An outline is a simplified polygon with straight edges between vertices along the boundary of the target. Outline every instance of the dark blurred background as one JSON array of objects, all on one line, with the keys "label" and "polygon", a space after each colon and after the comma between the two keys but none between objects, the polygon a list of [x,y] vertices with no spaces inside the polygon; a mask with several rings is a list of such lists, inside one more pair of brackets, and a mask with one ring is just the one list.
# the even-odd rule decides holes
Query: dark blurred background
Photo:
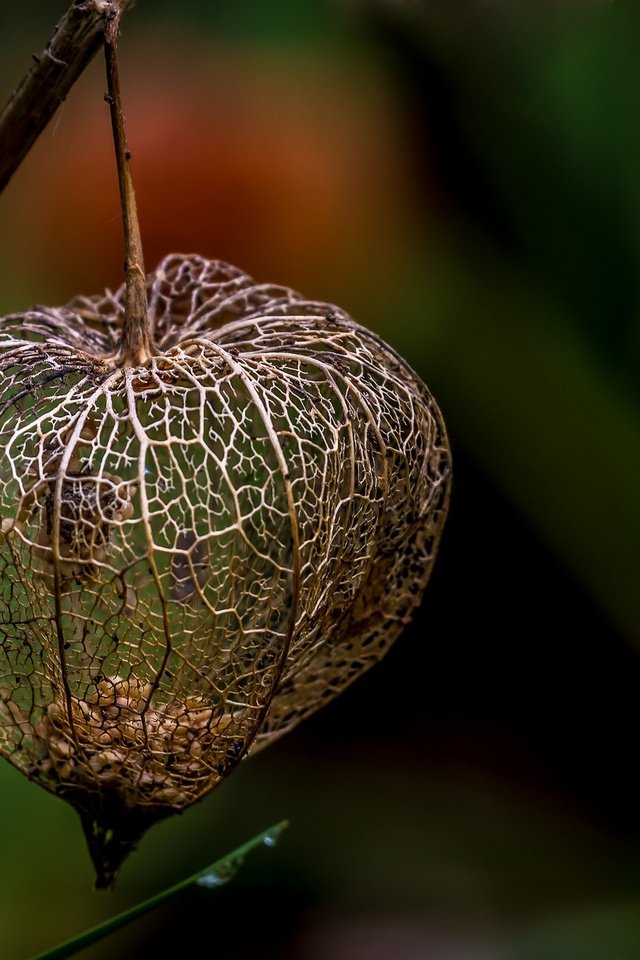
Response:
[{"label": "dark blurred background", "polygon": [[[202,867],[268,824],[289,816],[292,827],[275,851],[255,854],[233,882],[219,891],[196,890],[84,954],[88,958],[182,955],[221,960],[636,960],[640,955],[640,790],[636,773],[640,676],[640,384],[638,379],[640,262],[640,6],[629,2],[281,0],[140,2],[125,18],[121,46],[127,115],[148,268],[170,250],[228,259],[255,275],[340,304],[395,345],[431,386],[447,418],[455,456],[455,492],[440,555],[420,613],[385,661],[324,711],[238,770],[197,808],[154,828],[125,867],[114,894],[93,894],[92,873],[75,813],[2,763],[0,773],[0,956],[23,960]],[[101,62],[85,74],[0,200],[0,312],[119,285],[122,253],[116,183]],[[0,82],[7,96],[47,37],[66,2],[0,3]]]}]

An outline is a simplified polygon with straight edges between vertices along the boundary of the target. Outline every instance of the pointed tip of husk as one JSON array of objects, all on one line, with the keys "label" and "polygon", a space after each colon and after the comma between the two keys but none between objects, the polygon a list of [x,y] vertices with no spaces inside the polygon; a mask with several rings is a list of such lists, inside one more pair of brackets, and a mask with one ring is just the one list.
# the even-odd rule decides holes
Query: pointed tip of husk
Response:
[{"label": "pointed tip of husk", "polygon": [[81,820],[87,843],[89,853],[96,872],[95,890],[113,889],[117,880],[120,868],[129,855],[136,849],[140,840],[153,820],[132,812],[116,816],[99,815],[80,813]]}]

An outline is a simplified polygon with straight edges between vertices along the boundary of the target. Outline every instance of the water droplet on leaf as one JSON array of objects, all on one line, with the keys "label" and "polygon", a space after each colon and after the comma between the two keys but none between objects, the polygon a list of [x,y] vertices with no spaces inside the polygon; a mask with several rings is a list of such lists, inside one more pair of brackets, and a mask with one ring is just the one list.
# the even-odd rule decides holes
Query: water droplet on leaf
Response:
[{"label": "water droplet on leaf", "polygon": [[200,877],[197,881],[197,885],[208,889],[218,887],[223,885],[231,879],[231,875],[224,875],[213,871]]},{"label": "water droplet on leaf", "polygon": [[236,857],[231,860],[225,861],[214,869],[209,871],[204,874],[196,881],[197,885],[210,889],[224,885],[232,879],[241,867],[244,861],[243,857]]},{"label": "water droplet on leaf", "polygon": [[282,827],[277,827],[270,830],[264,835],[263,840],[263,844],[268,847],[272,848],[276,846],[280,838],[282,831]]}]

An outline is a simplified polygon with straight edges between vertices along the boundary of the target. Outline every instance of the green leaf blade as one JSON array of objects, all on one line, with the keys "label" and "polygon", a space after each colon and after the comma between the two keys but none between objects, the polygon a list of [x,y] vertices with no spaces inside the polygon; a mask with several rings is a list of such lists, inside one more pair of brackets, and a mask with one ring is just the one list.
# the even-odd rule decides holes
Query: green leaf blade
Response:
[{"label": "green leaf blade", "polygon": [[148,899],[83,933],[37,956],[32,960],[62,960],[75,955],[82,950],[158,907],[182,891],[196,885],[210,889],[221,886],[233,877],[243,864],[246,855],[262,846],[272,848],[288,825],[288,821],[281,821],[258,834],[218,860]]}]

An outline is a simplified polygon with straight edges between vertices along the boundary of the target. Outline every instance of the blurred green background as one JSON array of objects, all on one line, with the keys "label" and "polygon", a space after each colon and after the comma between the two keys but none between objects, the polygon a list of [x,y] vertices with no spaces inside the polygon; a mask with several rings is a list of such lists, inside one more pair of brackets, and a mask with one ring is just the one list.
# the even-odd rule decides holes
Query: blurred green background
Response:
[{"label": "blurred green background", "polygon": [[[220,959],[387,960],[635,960],[640,954],[640,790],[636,781],[640,671],[640,386],[638,381],[640,262],[640,6],[631,2],[276,0],[139,2],[125,18],[121,47],[127,116],[148,269],[170,250],[235,261],[258,279],[283,283],[341,305],[396,346],[430,384],[448,420],[456,464],[453,505],[439,560],[420,614],[384,662],[315,718],[240,769],[198,807],[150,831],[112,894],[93,894],[90,865],[75,814],[3,763],[0,772],[0,956],[23,960],[201,867],[270,823],[289,816],[293,825],[277,850],[254,856],[234,882],[218,892],[196,891],[84,954],[89,958],[189,955]],[[0,199],[0,313],[119,285],[122,255],[116,182],[100,61],[82,79]],[[67,4],[45,0],[24,4],[4,0],[0,6],[0,80],[7,97]]]}]

